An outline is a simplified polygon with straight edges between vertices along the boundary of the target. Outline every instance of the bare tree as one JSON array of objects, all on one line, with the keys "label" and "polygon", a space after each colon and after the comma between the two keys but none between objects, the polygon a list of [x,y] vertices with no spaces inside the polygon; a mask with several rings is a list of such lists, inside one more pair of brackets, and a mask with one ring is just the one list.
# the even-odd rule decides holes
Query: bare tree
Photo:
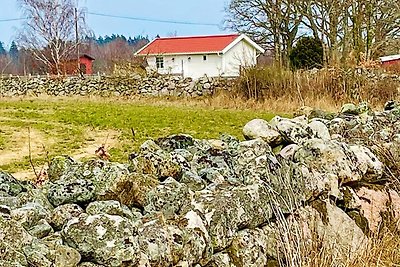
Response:
[{"label": "bare tree", "polygon": [[236,31],[247,34],[267,49],[273,51],[275,56],[275,60],[280,63],[284,63],[294,44],[299,33],[299,28],[303,19],[303,15],[299,12],[298,5],[296,0],[232,0],[226,10],[228,15],[225,26]]},{"label": "bare tree", "polygon": [[400,0],[373,0],[369,1],[361,0],[231,0],[226,9],[227,13],[226,27],[248,35],[273,52],[276,61],[281,62],[289,55],[293,45],[302,34],[311,34],[323,42],[324,46],[325,63],[334,65],[340,62],[345,63],[353,58],[357,61],[374,59],[388,51],[397,50],[390,47],[397,44],[400,38]]},{"label": "bare tree", "polygon": [[[76,38],[77,32],[82,36],[87,33],[84,13],[82,9],[78,9],[72,0],[18,0],[22,10],[27,18],[28,18],[21,32],[19,41],[21,45],[31,50],[37,60],[41,62],[47,66],[48,71],[59,74],[62,72],[62,62],[73,55],[79,43],[80,38]],[[76,30],[76,24],[78,24],[78,30]]]}]

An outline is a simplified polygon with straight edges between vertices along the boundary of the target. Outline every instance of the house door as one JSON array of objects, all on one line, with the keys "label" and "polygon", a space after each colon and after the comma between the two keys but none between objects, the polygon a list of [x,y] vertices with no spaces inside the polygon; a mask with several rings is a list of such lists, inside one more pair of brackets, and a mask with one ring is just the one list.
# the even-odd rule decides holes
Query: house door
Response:
[{"label": "house door", "polygon": [[182,76],[185,77],[190,77],[191,75],[190,71],[191,57],[186,58],[188,59],[183,59],[182,62]]}]

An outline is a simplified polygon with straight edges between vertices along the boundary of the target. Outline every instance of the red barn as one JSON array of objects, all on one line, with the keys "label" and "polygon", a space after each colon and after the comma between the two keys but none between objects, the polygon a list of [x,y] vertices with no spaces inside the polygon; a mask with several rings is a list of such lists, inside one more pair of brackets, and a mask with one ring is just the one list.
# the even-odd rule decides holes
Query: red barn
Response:
[{"label": "red barn", "polygon": [[380,59],[382,66],[386,67],[387,66],[396,65],[400,65],[400,54],[396,54],[398,55],[392,55],[388,56],[380,57]]},{"label": "red barn", "polygon": [[[79,71],[80,73],[89,75],[93,74],[93,62],[95,59],[91,56],[87,54],[81,54],[79,57],[80,69]],[[66,75],[71,75],[76,74],[78,73],[77,68],[77,60],[75,55],[75,57],[71,56],[62,64],[63,73]]]}]

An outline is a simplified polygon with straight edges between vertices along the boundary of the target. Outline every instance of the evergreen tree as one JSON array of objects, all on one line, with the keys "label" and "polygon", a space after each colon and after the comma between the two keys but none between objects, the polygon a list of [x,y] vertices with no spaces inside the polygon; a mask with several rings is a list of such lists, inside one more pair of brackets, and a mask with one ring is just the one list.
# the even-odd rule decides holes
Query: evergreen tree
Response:
[{"label": "evergreen tree", "polygon": [[7,53],[7,52],[4,47],[2,42],[0,40],[0,56],[6,55]]},{"label": "evergreen tree", "polygon": [[104,43],[104,38],[101,36],[100,35],[97,39],[97,41],[96,41],[98,45],[103,45]]},{"label": "evergreen tree", "polygon": [[13,60],[17,60],[19,55],[19,51],[17,46],[15,42],[16,41],[12,41],[9,52],[9,54]]},{"label": "evergreen tree", "polygon": [[291,52],[289,56],[290,62],[292,67],[296,69],[302,69],[323,68],[323,45],[321,41],[315,38],[309,37],[302,37],[297,43],[293,50]]}]

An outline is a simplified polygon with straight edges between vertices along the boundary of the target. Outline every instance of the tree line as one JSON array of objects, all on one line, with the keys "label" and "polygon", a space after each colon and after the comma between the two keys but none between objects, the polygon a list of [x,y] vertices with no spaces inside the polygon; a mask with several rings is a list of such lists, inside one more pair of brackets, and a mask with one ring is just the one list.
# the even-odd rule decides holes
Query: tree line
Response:
[{"label": "tree line", "polygon": [[351,61],[358,62],[376,59],[380,56],[400,52],[400,0],[372,0],[368,1],[362,0],[231,0],[226,9],[227,17],[225,24],[226,28],[247,34],[271,52],[277,62],[283,65],[288,64],[290,55],[299,39],[305,36],[311,36],[322,43],[325,65],[347,64]]},{"label": "tree line", "polygon": [[[79,54],[88,54],[96,59],[94,63],[94,71],[99,72],[111,72],[115,64],[121,61],[126,62],[134,61],[134,52],[144,45],[149,42],[148,37],[139,35],[132,37],[127,37],[117,34],[96,37],[86,24],[86,11],[82,8],[78,8],[75,0],[60,0],[56,1],[48,0],[17,0],[23,14],[26,19],[23,25],[18,31],[16,40],[12,42],[9,52],[5,49],[4,44],[0,42],[0,74],[17,74],[21,75],[30,74],[44,74],[48,73],[57,74],[62,74],[62,67],[65,61],[77,60]],[[77,72],[79,65],[77,61]]]},{"label": "tree line", "polygon": [[[138,35],[133,37],[125,37],[124,35],[112,34],[109,36],[97,36],[85,37],[80,46],[80,54],[87,54],[95,58],[94,65],[93,67],[95,72],[106,73],[112,73],[115,64],[130,62],[135,62],[134,53],[150,41],[147,36]],[[45,74],[50,73],[49,66],[36,59],[31,49],[17,45],[16,41],[12,41],[9,48],[5,47],[4,43],[0,41],[0,75],[12,74],[15,75],[38,74]]]}]

